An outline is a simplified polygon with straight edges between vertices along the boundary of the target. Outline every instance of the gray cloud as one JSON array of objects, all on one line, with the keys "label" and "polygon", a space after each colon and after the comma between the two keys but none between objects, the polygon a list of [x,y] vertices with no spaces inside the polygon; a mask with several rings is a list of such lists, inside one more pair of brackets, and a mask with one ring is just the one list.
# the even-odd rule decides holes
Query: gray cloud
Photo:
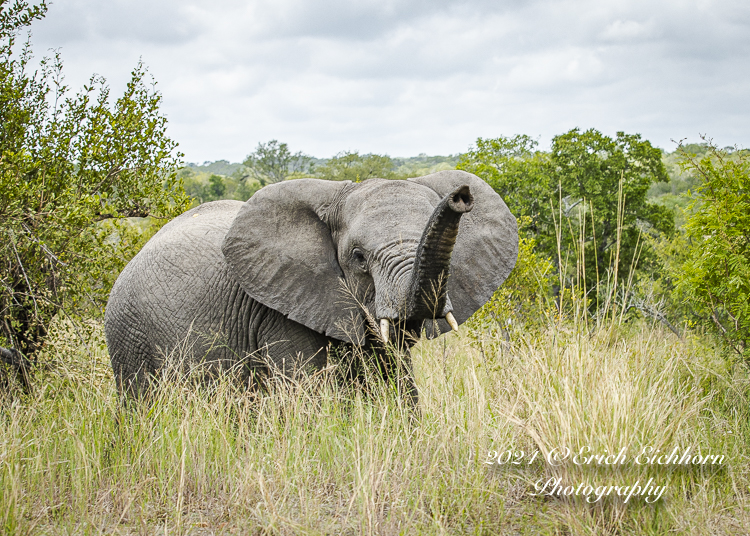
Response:
[{"label": "gray cloud", "polygon": [[159,82],[171,131],[189,160],[241,159],[260,141],[276,138],[286,141],[295,149],[326,157],[343,149],[383,152],[395,155],[462,152],[477,138],[528,132],[545,144],[554,135],[576,126],[640,133],[662,147],[673,148],[670,140],[709,132],[721,143],[750,143],[747,58],[750,51],[750,6],[742,1],[678,0],[621,2],[610,0],[463,1],[441,0],[329,0],[193,0],[129,1],[59,0],[52,5],[47,18],[34,25],[35,48],[61,47],[69,83],[80,86],[94,71],[108,77],[115,92],[124,85],[130,70],[141,56]]},{"label": "gray cloud", "polygon": [[35,34],[45,41],[56,42],[56,46],[63,46],[73,42],[124,41],[156,45],[184,43],[193,38],[203,29],[197,20],[191,19],[189,11],[181,2],[157,2],[146,0],[107,0],[107,2],[97,2],[89,0],[59,0],[51,3],[47,19],[35,25]]}]

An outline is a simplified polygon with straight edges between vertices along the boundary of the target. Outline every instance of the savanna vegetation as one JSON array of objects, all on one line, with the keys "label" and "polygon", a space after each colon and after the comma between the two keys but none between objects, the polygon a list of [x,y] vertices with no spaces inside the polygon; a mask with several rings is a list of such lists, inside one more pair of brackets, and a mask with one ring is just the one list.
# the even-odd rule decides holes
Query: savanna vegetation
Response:
[{"label": "savanna vegetation", "polygon": [[[19,42],[20,32],[46,13],[47,5],[0,0],[0,263],[0,347],[5,348],[0,403],[0,531],[9,534],[737,534],[750,532],[750,165],[747,151],[714,146],[709,139],[665,153],[637,135],[574,129],[553,138],[548,151],[527,135],[478,140],[466,153],[452,156],[399,158],[353,151],[318,160],[276,140],[259,144],[242,163],[217,162],[183,166],[159,109],[160,97],[140,64],[124,94],[113,101],[104,81],[96,78],[74,95],[64,84],[58,55],[32,69],[31,45]],[[394,385],[377,384],[370,394],[337,381],[336,363],[317,376],[271,381],[263,390],[241,390],[228,374],[207,386],[165,370],[149,400],[124,405],[115,389],[102,332],[102,311],[115,276],[160,225],[192,204],[219,199],[245,200],[270,183],[304,177],[360,181],[375,176],[397,180],[455,167],[477,174],[501,194],[519,221],[521,239],[517,267],[491,300],[457,332],[421,342],[412,350],[420,402],[417,411],[402,402]],[[565,449],[588,456],[625,454],[624,463],[585,463],[564,457]],[[624,496],[621,489],[663,486],[662,494]],[[659,457],[688,451],[691,464],[659,463]]]}]

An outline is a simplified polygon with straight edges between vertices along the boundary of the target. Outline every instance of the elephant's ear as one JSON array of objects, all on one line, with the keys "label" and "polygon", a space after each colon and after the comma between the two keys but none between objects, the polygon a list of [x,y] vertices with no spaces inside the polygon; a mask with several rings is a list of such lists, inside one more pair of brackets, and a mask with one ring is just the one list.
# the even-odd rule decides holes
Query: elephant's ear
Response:
[{"label": "elephant's ear", "polygon": [[266,186],[251,197],[241,208],[223,242],[222,250],[232,273],[244,291],[255,300],[316,331],[338,339],[353,342],[364,335],[360,311],[341,302],[347,298],[341,291],[343,284],[343,273],[338,263],[336,248],[325,220],[328,209],[351,183],[306,179],[298,179]]},{"label": "elephant's ear", "polygon": [[[454,309],[453,313],[458,323],[463,323],[488,300],[509,275],[515,264],[518,252],[518,236],[516,220],[500,196],[484,181],[475,175],[460,170],[448,170],[408,180],[433,189],[442,198],[463,185],[468,185],[475,201],[473,209],[462,216],[456,241],[451,259],[450,277],[446,288]],[[447,329],[447,323],[441,322],[442,329]]]}]

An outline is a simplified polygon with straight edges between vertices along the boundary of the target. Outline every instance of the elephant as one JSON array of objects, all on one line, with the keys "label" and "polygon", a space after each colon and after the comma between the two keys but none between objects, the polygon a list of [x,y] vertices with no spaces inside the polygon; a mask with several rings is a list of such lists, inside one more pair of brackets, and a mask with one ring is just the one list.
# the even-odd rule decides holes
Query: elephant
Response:
[{"label": "elephant", "polygon": [[482,179],[465,171],[451,170],[405,180],[369,179],[359,183],[308,178],[290,180],[265,186],[246,201],[221,200],[203,204],[166,223],[125,267],[112,288],[105,312],[105,336],[119,391],[137,395],[147,391],[150,382],[172,355],[179,354],[185,366],[196,366],[210,374],[235,367],[243,381],[295,366],[318,370],[327,366],[331,348],[364,348],[392,365],[394,343],[407,351],[421,336],[434,337],[458,327],[489,299],[514,268],[518,251],[517,222],[500,196]]}]

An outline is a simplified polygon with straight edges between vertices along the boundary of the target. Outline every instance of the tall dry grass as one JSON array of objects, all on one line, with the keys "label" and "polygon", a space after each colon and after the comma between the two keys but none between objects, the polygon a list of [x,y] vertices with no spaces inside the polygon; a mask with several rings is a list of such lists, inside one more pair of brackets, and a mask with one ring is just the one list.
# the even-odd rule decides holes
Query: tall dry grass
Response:
[{"label": "tall dry grass", "polygon": [[[244,392],[228,377],[202,388],[187,381],[164,380],[148,402],[123,409],[114,388],[100,329],[94,327],[85,346],[77,343],[78,336],[62,323],[47,357],[59,364],[35,376],[32,394],[5,399],[0,426],[0,526],[7,534],[538,534],[734,534],[750,532],[748,396],[750,392],[747,370],[729,363],[699,340],[682,340],[656,326],[644,322],[591,331],[553,322],[533,336],[517,332],[508,340],[488,336],[479,345],[463,332],[420,343],[413,351],[420,410],[415,411],[387,385],[370,395],[338,385],[328,374],[273,384],[265,392]],[[624,447],[630,455],[649,445],[664,452],[677,446],[726,456],[721,467],[678,469],[629,464],[593,469],[569,463],[553,466],[543,460],[544,453],[565,447],[576,450],[585,445],[594,453],[615,452]],[[655,505],[635,498],[626,503],[611,496],[590,504],[584,498],[537,496],[536,482],[555,477],[566,482],[621,485],[652,478],[669,488]],[[490,451],[500,451],[523,450],[525,463],[537,449],[541,454],[530,465],[488,464]]]}]

